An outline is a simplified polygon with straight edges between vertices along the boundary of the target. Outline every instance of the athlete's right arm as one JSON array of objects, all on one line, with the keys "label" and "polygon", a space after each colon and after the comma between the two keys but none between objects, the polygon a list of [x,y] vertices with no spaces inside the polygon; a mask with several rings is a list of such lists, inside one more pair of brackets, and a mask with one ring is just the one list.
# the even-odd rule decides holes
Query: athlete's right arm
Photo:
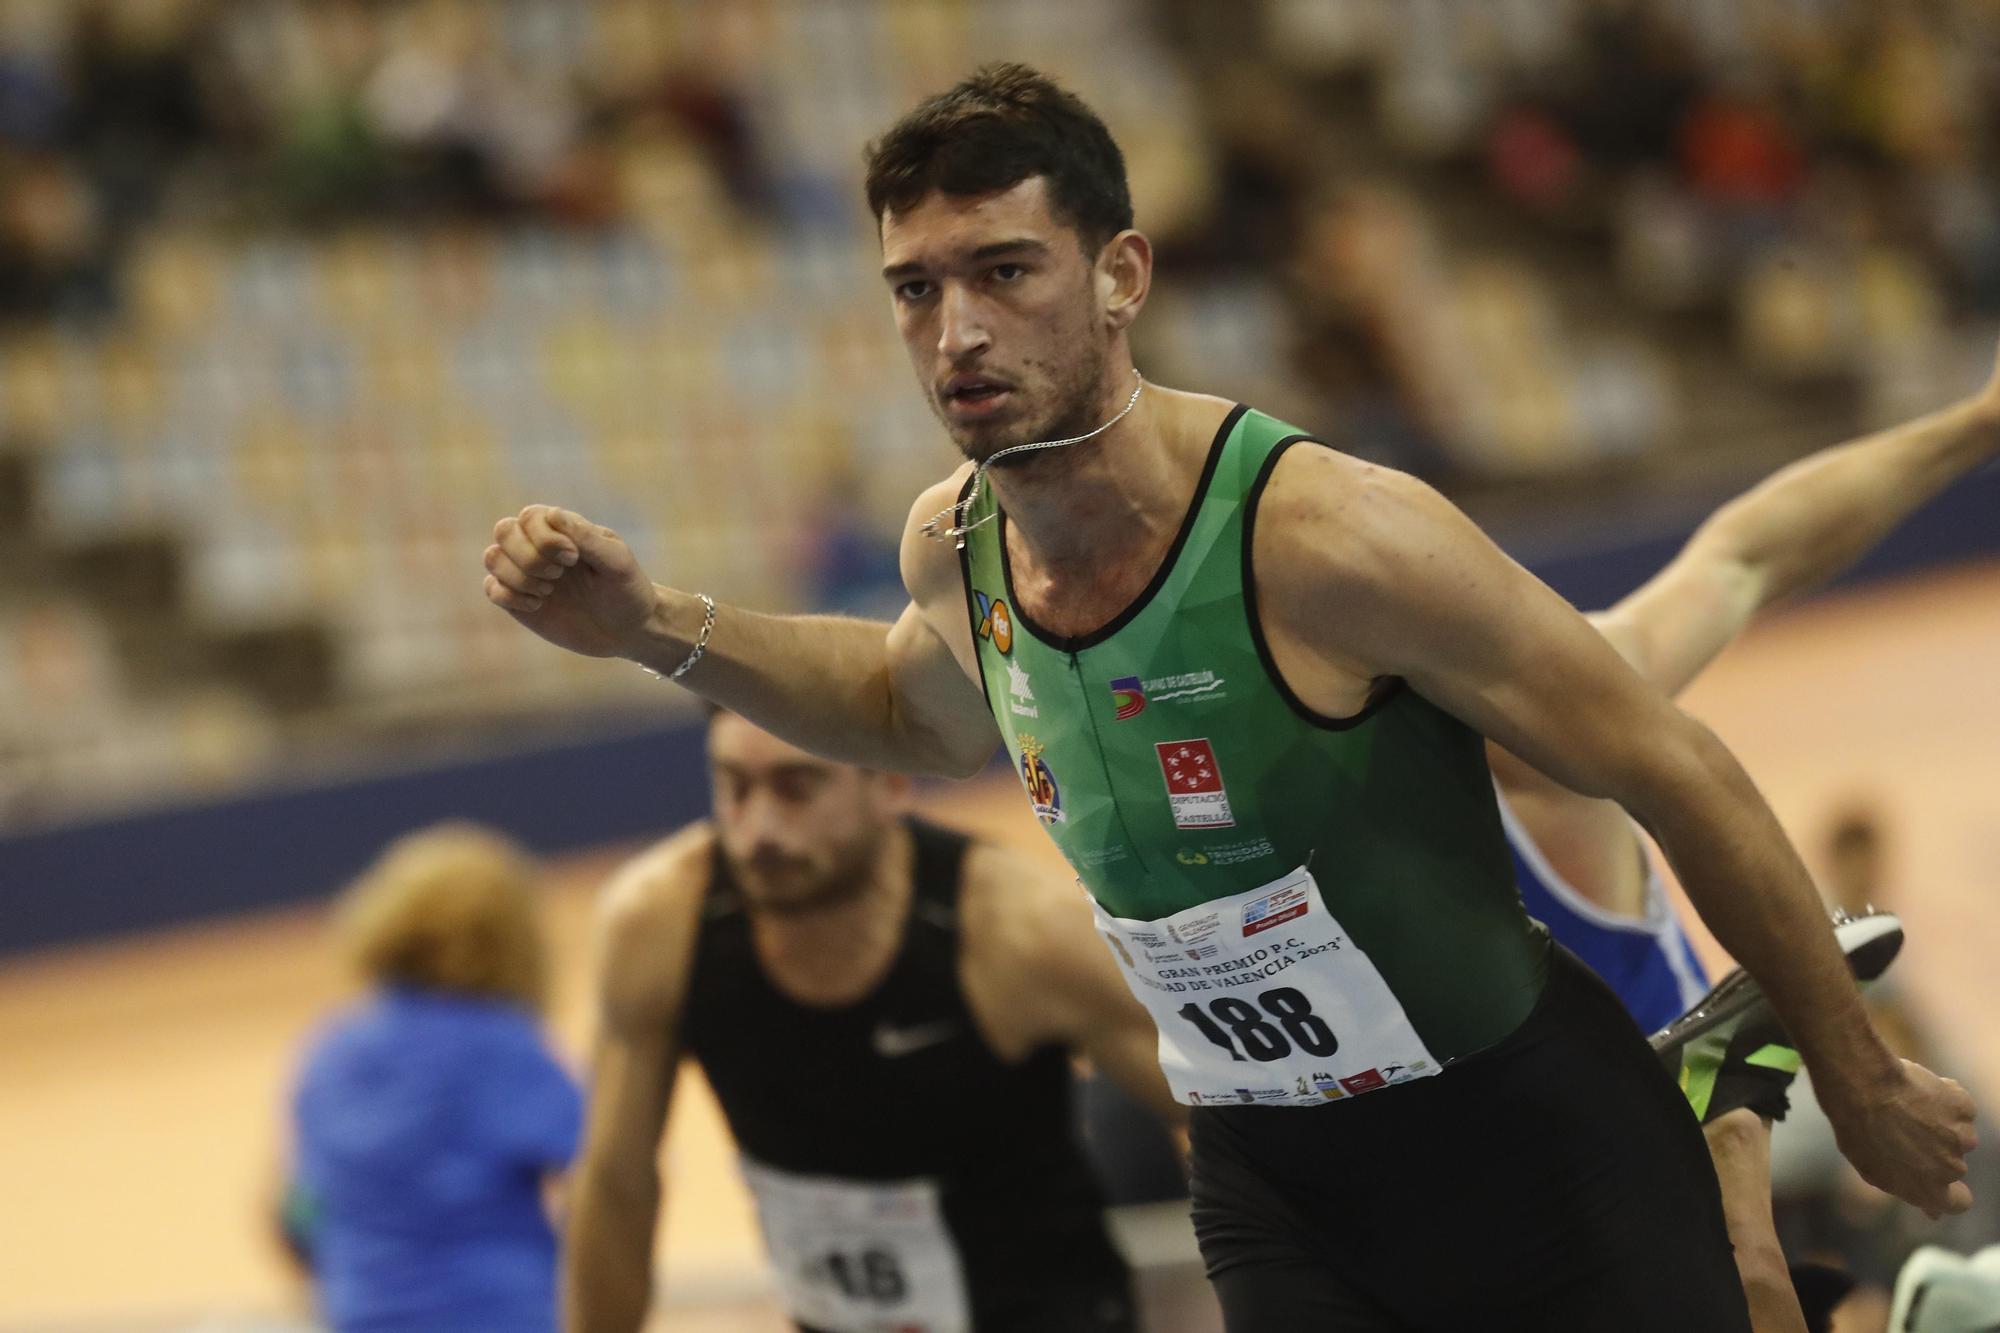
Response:
[{"label": "athlete's right arm", "polygon": [[[1815,453],[1783,469],[1710,515],[1668,566],[1609,610],[1589,616],[1591,623],[1639,674],[1670,695],[1679,694],[1766,606],[1825,582],[1852,564],[1937,493],[2000,454],[2000,371],[1976,395],[1928,415]],[[1488,744],[1493,772],[1533,840],[1570,884],[1601,905],[1622,911],[1642,911],[1643,862],[1634,852],[1629,820],[1614,804],[1575,795],[1497,746]]]},{"label": "athlete's right arm", "polygon": [[[1000,742],[981,692],[956,553],[920,532],[922,522],[955,500],[961,479],[953,477],[920,496],[904,532],[900,567],[912,601],[894,625],[833,616],[778,616],[721,606],[703,657],[678,683],[783,738],[826,758],[867,767],[961,777],[980,771]],[[485,596],[524,626],[556,645],[590,656],[624,657],[661,673],[670,672],[689,657],[705,617],[699,598],[652,582],[618,534],[567,510],[533,504],[498,523],[485,556]]]},{"label": "athlete's right arm", "polygon": [[650,1304],[655,1226],[661,1203],[658,1157],[680,1054],[679,1027],[706,875],[707,833],[699,828],[677,836],[626,865],[606,889],[598,916],[596,1022],[585,1142],[574,1177],[563,1263],[564,1327],[575,1333],[636,1333],[646,1322]]}]

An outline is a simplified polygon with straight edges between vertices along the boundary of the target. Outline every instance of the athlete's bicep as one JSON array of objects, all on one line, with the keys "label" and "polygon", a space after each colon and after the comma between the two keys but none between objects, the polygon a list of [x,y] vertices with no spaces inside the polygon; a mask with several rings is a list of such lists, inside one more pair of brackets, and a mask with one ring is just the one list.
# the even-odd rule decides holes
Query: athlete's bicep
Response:
[{"label": "athlete's bicep", "polygon": [[1385,473],[1370,483],[1373,494],[1353,510],[1351,538],[1321,564],[1323,596],[1344,610],[1337,627],[1321,632],[1338,638],[1340,650],[1372,674],[1396,677],[1551,778],[1584,795],[1620,797],[1647,767],[1648,746],[1682,720],[1663,695],[1648,686],[1574,609],[1500,550],[1453,506],[1413,479]]},{"label": "athlete's bicep", "polygon": [[1175,1099],[1159,1062],[1159,1033],[1149,1015],[1114,974],[1111,980],[1116,989],[1099,990],[1100,1003],[1092,1007],[1100,1020],[1084,1031],[1078,1047],[1100,1073],[1112,1080],[1122,1091],[1155,1112],[1163,1122],[1178,1126],[1186,1121],[1186,1108]]},{"label": "athlete's bicep", "polygon": [[[1636,674],[1671,697],[1684,688],[1727,646],[1755,611],[1755,586],[1739,564],[1692,548],[1609,610],[1587,613],[1586,620]],[[1489,757],[1495,778],[1509,794],[1530,793],[1546,804],[1559,804],[1561,795],[1568,795],[1578,816],[1594,802],[1575,794],[1498,745],[1489,745]],[[1588,818],[1604,827],[1622,826],[1622,820],[1607,820],[1600,812]]]},{"label": "athlete's bicep", "polygon": [[937,770],[968,777],[983,768],[1001,741],[985,699],[967,669],[976,674],[977,664],[963,662],[927,613],[913,601],[889,630],[887,655],[892,714],[899,734],[937,760]]},{"label": "athlete's bicep", "polygon": [[1079,886],[1061,876],[983,847],[967,868],[987,900],[1004,912],[1006,919],[986,929],[989,963],[981,990],[990,992],[1006,1011],[1015,1046],[1022,1051],[1056,1044],[1085,1057],[1101,1073],[1169,1123],[1180,1123],[1186,1112],[1174,1098],[1158,1063],[1158,1033],[1149,1014],[1133,995],[1093,921],[1088,900]]},{"label": "athlete's bicep", "polygon": [[702,885],[705,837],[685,835],[630,864],[605,890],[596,931],[595,1007],[584,1157],[587,1165],[648,1169],[664,1129],[681,1051],[680,1017],[692,964]]}]

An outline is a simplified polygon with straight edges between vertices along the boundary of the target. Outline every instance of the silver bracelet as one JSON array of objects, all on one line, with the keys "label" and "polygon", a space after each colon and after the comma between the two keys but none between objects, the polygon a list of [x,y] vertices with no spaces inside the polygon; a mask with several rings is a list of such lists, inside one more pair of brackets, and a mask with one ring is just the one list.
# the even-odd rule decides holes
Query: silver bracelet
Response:
[{"label": "silver bracelet", "polygon": [[650,668],[643,668],[660,680],[674,681],[679,679],[692,669],[705,653],[716,622],[717,606],[712,597],[705,593],[696,594],[705,607],[704,619],[696,640],[689,655],[671,673],[663,674]]}]

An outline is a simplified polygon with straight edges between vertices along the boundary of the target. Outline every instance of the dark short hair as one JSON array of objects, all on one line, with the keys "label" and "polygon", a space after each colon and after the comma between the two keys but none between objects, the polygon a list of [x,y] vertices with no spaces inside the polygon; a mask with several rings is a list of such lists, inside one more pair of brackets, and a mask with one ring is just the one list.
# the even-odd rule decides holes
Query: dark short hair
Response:
[{"label": "dark short hair", "polygon": [[886,211],[908,209],[933,192],[959,196],[1002,191],[1036,175],[1046,178],[1052,208],[1077,232],[1087,253],[1093,254],[1118,233],[1134,224],[1123,155],[1103,122],[1083,101],[1033,69],[1017,63],[986,64],[955,87],[921,103],[866,149],[866,196],[878,225]]}]

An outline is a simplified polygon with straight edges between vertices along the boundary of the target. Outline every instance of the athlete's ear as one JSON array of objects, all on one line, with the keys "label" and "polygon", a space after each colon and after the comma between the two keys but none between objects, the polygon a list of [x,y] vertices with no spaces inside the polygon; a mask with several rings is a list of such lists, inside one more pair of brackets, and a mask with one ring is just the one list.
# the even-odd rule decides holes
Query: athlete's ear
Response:
[{"label": "athlete's ear", "polygon": [[1099,301],[1109,327],[1114,331],[1123,331],[1135,321],[1149,292],[1153,258],[1150,242],[1141,232],[1128,229],[1115,236],[1100,252],[1094,274]]}]

